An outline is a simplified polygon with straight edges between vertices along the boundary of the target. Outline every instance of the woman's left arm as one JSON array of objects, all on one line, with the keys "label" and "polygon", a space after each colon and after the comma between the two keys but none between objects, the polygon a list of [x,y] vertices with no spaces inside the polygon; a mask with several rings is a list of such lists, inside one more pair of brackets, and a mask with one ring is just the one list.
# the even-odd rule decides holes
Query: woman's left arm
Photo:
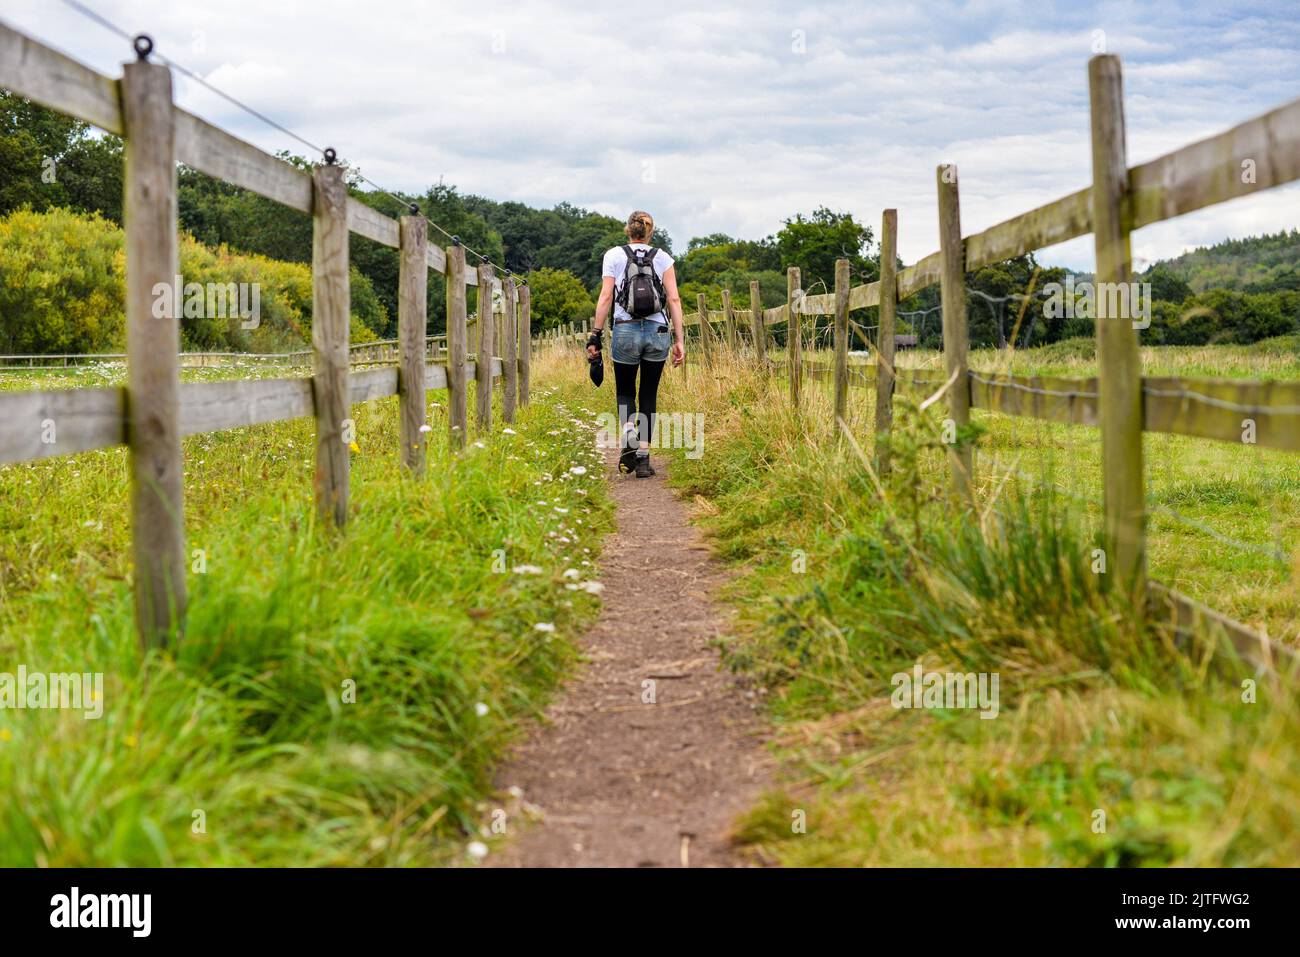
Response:
[{"label": "woman's left arm", "polygon": [[674,267],[670,266],[662,277],[663,284],[673,331],[672,361],[674,366],[680,366],[684,361],[685,356],[684,347],[684,331],[682,310],[680,297],[676,281]]}]

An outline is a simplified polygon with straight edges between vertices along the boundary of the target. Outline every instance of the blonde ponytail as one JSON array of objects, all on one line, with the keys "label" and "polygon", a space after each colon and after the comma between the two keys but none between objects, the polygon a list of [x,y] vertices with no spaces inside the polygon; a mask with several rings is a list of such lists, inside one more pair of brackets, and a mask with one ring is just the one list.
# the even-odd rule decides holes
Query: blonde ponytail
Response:
[{"label": "blonde ponytail", "polygon": [[625,233],[632,242],[649,242],[653,234],[654,228],[654,221],[652,216],[644,211],[637,210],[629,215],[625,228]]}]

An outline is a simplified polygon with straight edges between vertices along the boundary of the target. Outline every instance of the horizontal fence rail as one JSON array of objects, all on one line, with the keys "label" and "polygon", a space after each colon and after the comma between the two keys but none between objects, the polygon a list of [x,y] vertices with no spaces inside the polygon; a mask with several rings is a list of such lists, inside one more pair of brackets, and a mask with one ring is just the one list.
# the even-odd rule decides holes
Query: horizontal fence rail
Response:
[{"label": "horizontal fence rail", "polygon": [[[0,373],[9,369],[30,369],[47,371],[103,363],[126,362],[128,353],[48,353],[39,354],[0,355]],[[248,361],[271,364],[282,363],[310,362],[313,353],[310,349],[281,353],[256,353],[227,351],[181,352],[178,357],[182,367],[200,367],[211,364],[220,364],[226,360]],[[395,360],[400,340],[386,339],[349,345],[349,361],[354,364]],[[426,355],[433,359],[445,345],[446,335],[426,336]]]},{"label": "horizontal fence rail", "polygon": [[[1130,231],[1232,199],[1300,179],[1300,98],[1260,117],[1146,163],[1129,168],[1128,175],[1131,206],[1127,227]],[[962,239],[965,271],[971,271],[1086,235],[1092,231],[1091,188],[1085,188]],[[940,281],[940,254],[936,252],[897,272],[897,299],[901,301]],[[866,308],[879,304],[879,282],[850,287],[850,309]],[[803,297],[801,315],[833,315],[833,293]],[[771,326],[788,320],[788,308],[780,306],[764,310],[764,323]],[[722,311],[710,310],[706,321],[715,323],[723,321]],[[1254,175],[1244,178],[1242,163],[1249,163]],[[699,325],[698,313],[685,318],[686,324]]]},{"label": "horizontal fence rail", "polygon": [[[1142,377],[1143,430],[1211,439],[1241,445],[1244,427],[1252,430],[1252,445],[1300,452],[1300,382],[1274,382],[1173,377]],[[967,385],[974,408],[1062,423],[1098,426],[1098,378],[1030,376],[968,370]],[[898,385],[916,391],[935,391],[946,384],[938,370],[900,369],[896,370]],[[874,366],[850,366],[850,384],[855,387],[872,388],[877,374]],[[811,363],[804,368],[812,378],[830,379],[834,367],[826,363]]]},{"label": "horizontal fence rail", "polygon": [[[127,444],[126,387],[36,391],[0,392],[0,465],[38,460]],[[311,377],[181,383],[180,390],[180,434],[185,436],[313,416]],[[348,377],[349,404],[358,404],[399,394],[396,366],[353,372]],[[427,364],[424,386],[426,390],[445,390],[449,386],[446,365]],[[500,359],[492,360],[492,379],[502,378],[503,367]],[[466,362],[467,379],[477,381],[476,362]],[[44,426],[48,421],[56,424],[52,432]]]}]

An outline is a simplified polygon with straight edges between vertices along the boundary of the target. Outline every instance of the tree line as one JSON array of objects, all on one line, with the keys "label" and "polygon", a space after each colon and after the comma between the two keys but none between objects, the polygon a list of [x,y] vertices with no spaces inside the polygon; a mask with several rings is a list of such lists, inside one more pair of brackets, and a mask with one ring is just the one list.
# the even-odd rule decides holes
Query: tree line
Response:
[{"label": "tree line", "polygon": [[[73,289],[84,297],[113,290],[113,229],[121,225],[122,145],[119,138],[0,90],[0,216],[10,243],[24,250],[7,258],[0,289],[0,338],[30,351],[71,351],[112,338],[112,322],[78,330],[70,305]],[[450,235],[527,280],[532,289],[534,327],[544,329],[592,315],[604,251],[624,241],[622,220],[564,203],[547,210],[463,193],[441,181],[419,194],[368,192],[354,172],[348,186],[359,200],[396,219],[412,203]],[[1300,232],[1227,241],[1151,267],[1136,279],[1150,283],[1153,316],[1143,341],[1186,345],[1220,341],[1244,342],[1294,332],[1300,319]],[[302,275],[273,264],[310,264],[312,227],[310,216],[184,167],[178,174],[178,203],[184,261],[209,263],[205,275],[226,267],[271,284],[273,320],[255,337],[215,325],[182,329],[188,348],[276,348],[310,335],[310,301],[290,292]],[[718,233],[691,239],[679,254],[661,228],[652,241],[674,257],[685,308],[693,311],[699,292],[710,309],[721,308],[721,288],[729,287],[739,307],[747,308],[750,279],[757,279],[765,308],[785,302],[787,266],[799,266],[806,292],[831,291],[836,259],[848,258],[854,285],[879,278],[879,248],[873,228],[844,213],[821,206],[810,213],[794,212],[772,235],[753,241]],[[970,337],[972,346],[1039,345],[1093,333],[1086,308],[1052,309],[1049,290],[1066,282],[1067,269],[1040,266],[1033,254],[983,268],[967,276]],[[398,252],[361,237],[351,237],[354,327],[359,338],[396,335]],[[899,304],[899,330],[926,346],[941,346],[939,291],[933,286]],[[430,275],[428,330],[432,335],[446,328],[443,277]],[[53,209],[101,220],[105,228],[19,217],[20,212],[45,215]],[[51,276],[65,270],[70,278],[62,296],[47,296]],[[282,152],[285,161],[309,170],[308,160]],[[41,258],[42,243],[49,252],[38,270],[27,264]],[[870,327],[875,309],[857,321]]]}]

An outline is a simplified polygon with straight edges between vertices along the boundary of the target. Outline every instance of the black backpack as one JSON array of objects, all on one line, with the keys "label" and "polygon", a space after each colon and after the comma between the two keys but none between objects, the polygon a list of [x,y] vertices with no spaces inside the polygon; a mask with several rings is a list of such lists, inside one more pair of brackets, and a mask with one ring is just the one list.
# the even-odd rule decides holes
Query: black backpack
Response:
[{"label": "black backpack", "polygon": [[622,247],[628,258],[623,283],[618,292],[617,302],[632,318],[642,319],[663,311],[666,303],[666,295],[660,278],[653,267],[653,260],[658,250],[654,247],[644,250],[633,250],[629,244]]}]

